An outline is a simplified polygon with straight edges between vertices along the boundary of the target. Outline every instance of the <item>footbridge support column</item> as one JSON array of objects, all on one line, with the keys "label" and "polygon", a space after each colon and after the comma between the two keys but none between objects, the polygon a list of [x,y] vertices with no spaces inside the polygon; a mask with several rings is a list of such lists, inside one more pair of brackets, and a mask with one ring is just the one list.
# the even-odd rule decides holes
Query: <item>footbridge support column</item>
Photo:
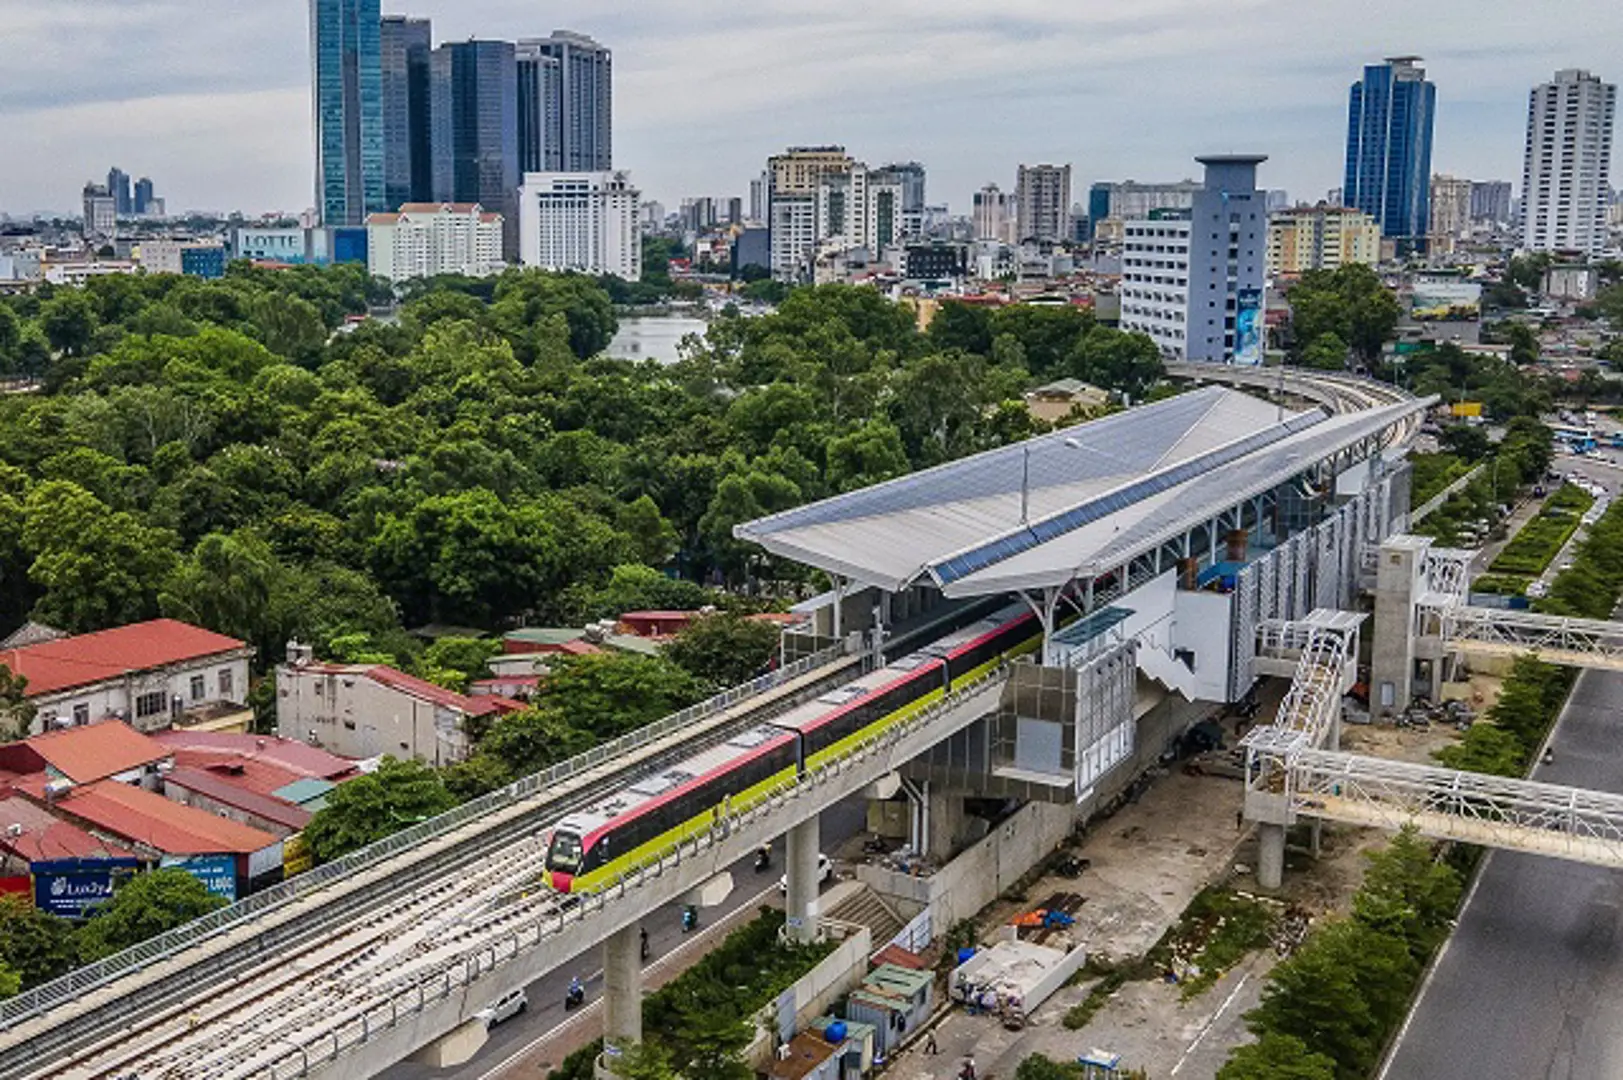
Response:
[{"label": "footbridge support column", "polygon": [[605,1045],[620,1049],[642,1040],[642,1000],[643,996],[640,929],[638,924],[633,924],[618,931],[606,939],[603,946],[604,996],[605,1011],[604,1022]]},{"label": "footbridge support column", "polygon": [[1257,871],[1258,884],[1265,889],[1274,890],[1282,888],[1285,854],[1286,828],[1283,824],[1265,823],[1257,825],[1259,853]]},{"label": "footbridge support column", "polygon": [[803,943],[815,942],[818,932],[818,917],[820,830],[818,817],[814,816],[788,830],[786,838],[786,862],[787,884],[786,907],[786,931],[793,940]]},{"label": "footbridge support column", "polygon": [[925,855],[943,865],[953,858],[968,839],[967,818],[964,792],[952,791],[930,785],[926,791]]}]

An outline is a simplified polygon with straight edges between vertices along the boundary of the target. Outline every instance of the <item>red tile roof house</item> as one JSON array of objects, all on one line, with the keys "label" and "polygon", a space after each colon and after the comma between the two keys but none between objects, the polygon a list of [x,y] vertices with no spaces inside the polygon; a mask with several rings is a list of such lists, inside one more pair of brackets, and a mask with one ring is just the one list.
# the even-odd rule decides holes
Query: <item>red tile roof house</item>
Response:
[{"label": "red tile roof house", "polygon": [[183,805],[150,791],[108,779],[62,790],[38,774],[13,781],[14,788],[56,817],[70,822],[95,835],[110,836],[134,849],[136,857],[156,862],[162,859],[181,860],[203,856],[230,856],[235,866],[236,896],[280,880],[283,870],[282,841],[278,836],[210,812]]},{"label": "red tile roof house", "polygon": [[26,697],[37,708],[32,733],[122,718],[141,731],[163,730],[173,725],[243,729],[252,713],[244,706],[252,648],[241,641],[172,619],[159,619],[0,651],[0,664],[27,678]]},{"label": "red tile roof house", "polygon": [[382,664],[334,664],[315,661],[306,646],[291,645],[288,662],[276,668],[278,732],[283,738],[296,739],[345,757],[366,759],[388,755],[400,758],[416,758],[438,767],[465,759],[472,743],[464,727],[467,719],[501,713],[507,704],[491,697],[467,697]]},{"label": "red tile roof house", "polygon": [[91,784],[106,779],[156,790],[161,776],[173,763],[172,751],[163,744],[117,721],[47,732],[0,746],[0,768],[22,779],[36,774],[63,787]]}]

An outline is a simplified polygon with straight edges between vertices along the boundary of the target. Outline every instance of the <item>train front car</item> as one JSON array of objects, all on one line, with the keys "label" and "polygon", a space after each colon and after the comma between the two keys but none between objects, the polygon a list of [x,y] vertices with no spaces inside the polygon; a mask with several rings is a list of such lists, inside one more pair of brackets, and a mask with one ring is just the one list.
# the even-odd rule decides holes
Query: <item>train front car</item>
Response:
[{"label": "train front car", "polygon": [[562,893],[571,893],[575,879],[580,876],[586,861],[586,852],[583,840],[586,831],[577,822],[567,819],[554,829],[548,847],[543,873],[543,881],[547,887]]}]

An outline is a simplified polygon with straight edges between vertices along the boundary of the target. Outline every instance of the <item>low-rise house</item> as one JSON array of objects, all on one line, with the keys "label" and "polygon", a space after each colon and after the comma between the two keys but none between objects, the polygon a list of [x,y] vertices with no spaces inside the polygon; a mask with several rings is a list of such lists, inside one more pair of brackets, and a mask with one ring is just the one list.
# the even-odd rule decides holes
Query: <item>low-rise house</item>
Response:
[{"label": "low-rise house", "polygon": [[0,768],[19,777],[38,774],[59,790],[106,780],[157,789],[162,776],[174,763],[168,747],[120,722],[114,721],[48,732],[0,746]]},{"label": "low-rise house", "polygon": [[315,661],[309,647],[292,644],[288,662],[277,667],[278,734],[348,757],[364,759],[385,756],[415,758],[437,766],[463,760],[471,750],[466,721],[503,711],[490,697],[469,697],[381,664],[336,664]]},{"label": "low-rise house", "polygon": [[252,648],[239,640],[172,619],[158,619],[102,631],[66,637],[0,650],[0,663],[27,679],[26,698],[36,708],[31,733],[90,724],[109,719],[125,720],[142,732],[196,724],[222,730],[245,730],[252,713],[244,704]]},{"label": "low-rise house", "polygon": [[108,836],[128,846],[143,863],[183,867],[205,881],[212,891],[231,899],[280,880],[284,869],[281,838],[214,813],[179,804],[144,788],[107,780],[60,790],[37,774],[14,781],[12,787],[54,816],[73,823],[94,835]]}]

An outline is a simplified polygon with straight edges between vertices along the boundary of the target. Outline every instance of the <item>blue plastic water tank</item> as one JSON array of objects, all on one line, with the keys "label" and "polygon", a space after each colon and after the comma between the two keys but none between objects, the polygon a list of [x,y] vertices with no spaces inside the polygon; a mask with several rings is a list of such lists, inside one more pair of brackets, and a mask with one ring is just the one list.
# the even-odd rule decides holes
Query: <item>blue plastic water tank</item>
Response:
[{"label": "blue plastic water tank", "polygon": [[824,1040],[833,1045],[837,1045],[845,1041],[847,1034],[847,1026],[845,1022],[836,1020],[828,1025],[824,1032]]},{"label": "blue plastic water tank", "polygon": [[957,963],[961,965],[966,962],[976,954],[977,950],[973,947],[964,947],[957,950]]}]

